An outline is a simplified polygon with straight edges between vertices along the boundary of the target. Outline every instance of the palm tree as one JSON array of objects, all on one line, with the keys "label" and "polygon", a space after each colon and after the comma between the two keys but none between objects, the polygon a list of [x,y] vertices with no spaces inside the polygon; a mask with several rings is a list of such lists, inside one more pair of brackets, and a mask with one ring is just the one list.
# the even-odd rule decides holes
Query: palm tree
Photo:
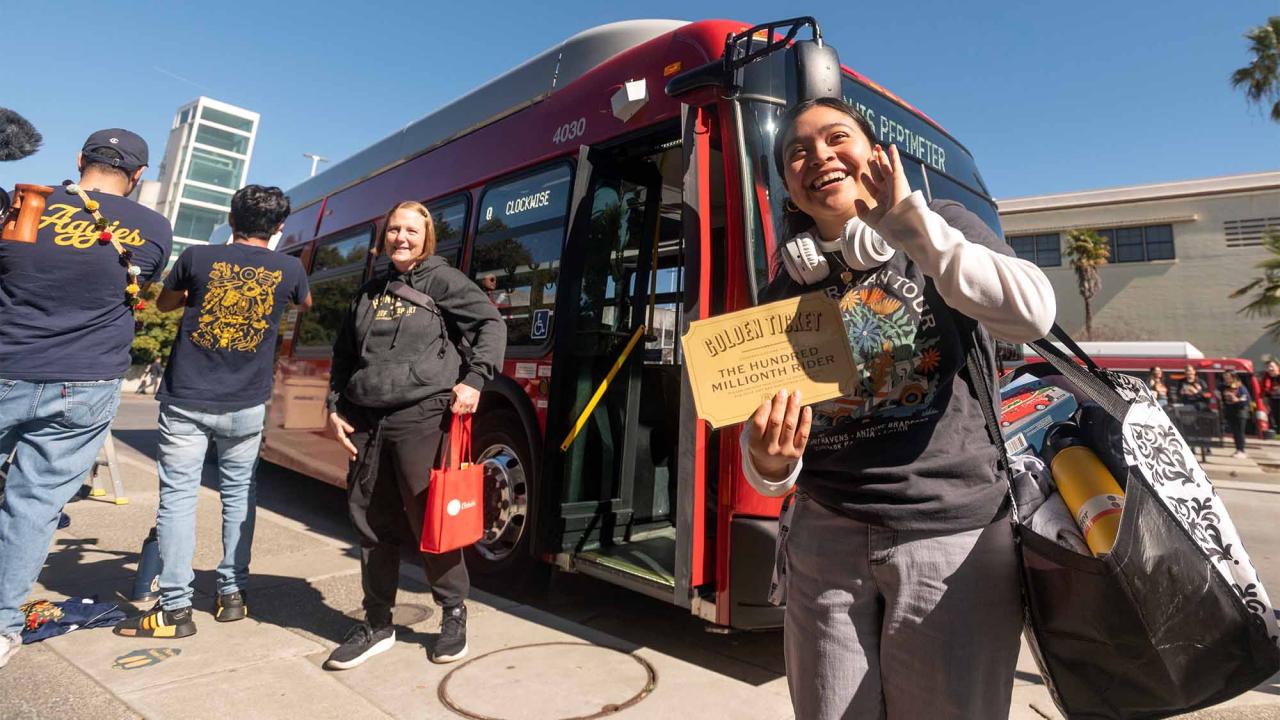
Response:
[{"label": "palm tree", "polygon": [[[1238,311],[1249,316],[1271,317],[1277,315],[1280,308],[1280,233],[1271,233],[1265,239],[1263,245],[1269,252],[1269,256],[1254,266],[1263,273],[1261,277],[1257,277],[1247,284],[1231,293],[1230,298],[1239,298],[1252,294],[1252,299]],[[1280,320],[1274,320],[1264,326],[1274,337],[1280,337]]]},{"label": "palm tree", "polygon": [[1243,89],[1249,102],[1261,106],[1271,102],[1269,115],[1271,120],[1280,123],[1280,16],[1273,16],[1264,24],[1249,30],[1244,36],[1250,43],[1250,51],[1253,57],[1249,65],[1236,70],[1231,77],[1232,88]]},{"label": "palm tree", "polygon": [[1107,263],[1110,252],[1107,240],[1092,230],[1076,230],[1068,233],[1067,238],[1066,253],[1076,274],[1079,291],[1083,299],[1085,319],[1084,324],[1085,338],[1090,339],[1092,335],[1092,300],[1101,286],[1101,280],[1097,268]]}]

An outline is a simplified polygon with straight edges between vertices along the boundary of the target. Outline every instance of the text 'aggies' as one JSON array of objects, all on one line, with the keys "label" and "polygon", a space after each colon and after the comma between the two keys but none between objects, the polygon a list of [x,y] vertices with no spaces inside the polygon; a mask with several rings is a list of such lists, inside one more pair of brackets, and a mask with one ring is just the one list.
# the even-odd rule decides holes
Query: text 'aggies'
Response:
[{"label": "text 'aggies'", "polygon": [[[94,228],[94,220],[78,207],[60,203],[47,206],[47,213],[41,218],[39,229],[52,226],[56,233],[54,240],[55,244],[83,249],[95,245],[98,240],[98,232]],[[115,238],[125,245],[142,246],[144,242],[137,229],[120,228],[119,221],[114,221],[106,228],[112,232]],[[88,219],[76,219],[77,214]]]}]

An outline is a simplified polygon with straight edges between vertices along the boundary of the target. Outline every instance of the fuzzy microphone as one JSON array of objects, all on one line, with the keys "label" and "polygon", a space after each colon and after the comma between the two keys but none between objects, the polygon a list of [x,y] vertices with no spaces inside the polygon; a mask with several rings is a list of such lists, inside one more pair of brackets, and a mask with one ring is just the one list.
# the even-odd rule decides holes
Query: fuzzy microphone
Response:
[{"label": "fuzzy microphone", "polygon": [[0,161],[10,161],[19,160],[34,154],[39,148],[43,139],[41,135],[30,122],[14,111],[4,108],[0,108]]}]

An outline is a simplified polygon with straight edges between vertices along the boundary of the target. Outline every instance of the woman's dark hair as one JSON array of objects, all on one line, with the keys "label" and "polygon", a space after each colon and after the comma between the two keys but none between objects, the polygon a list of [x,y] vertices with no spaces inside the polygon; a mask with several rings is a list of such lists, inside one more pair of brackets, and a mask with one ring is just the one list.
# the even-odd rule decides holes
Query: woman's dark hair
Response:
[{"label": "woman's dark hair", "polygon": [[290,201],[280,188],[255,185],[247,185],[232,196],[229,220],[234,236],[265,240],[269,240],[290,213]]},{"label": "woman's dark hair", "polygon": [[774,137],[773,156],[776,170],[781,177],[785,175],[784,158],[784,146],[786,138],[799,116],[811,109],[821,106],[836,110],[850,117],[864,134],[871,145],[877,144],[878,140],[872,125],[861,112],[851,105],[838,98],[823,97],[803,101],[787,109],[778,119],[778,130]]},{"label": "woman's dark hair", "polygon": [[[803,101],[787,109],[778,117],[778,128],[774,137],[773,156],[776,171],[780,178],[785,177],[785,142],[798,117],[809,110],[819,106],[830,108],[849,116],[864,134],[871,145],[875,146],[878,142],[873,126],[859,110],[840,99],[831,97],[823,97]],[[785,240],[809,229],[815,224],[812,218],[798,209],[789,210],[784,207],[782,226]]]}]

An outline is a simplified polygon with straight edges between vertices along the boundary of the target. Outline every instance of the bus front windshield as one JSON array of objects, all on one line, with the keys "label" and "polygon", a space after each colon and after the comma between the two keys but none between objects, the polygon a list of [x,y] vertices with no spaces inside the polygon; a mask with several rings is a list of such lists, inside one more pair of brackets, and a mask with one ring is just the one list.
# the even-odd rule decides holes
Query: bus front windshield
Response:
[{"label": "bus front windshield", "polygon": [[[1001,232],[997,210],[987,191],[971,155],[956,141],[923,119],[870,87],[846,76],[843,83],[844,100],[861,111],[871,123],[882,145],[897,144],[911,188],[922,191],[927,199],[950,199],[959,202],[983,220],[1000,236]],[[742,103],[743,127],[746,153],[743,182],[750,188],[755,210],[752,255],[757,285],[753,296],[757,297],[773,276],[775,263],[771,256],[778,243],[787,240],[787,229],[782,226],[783,207],[787,194],[773,163],[773,144],[783,106],[762,100],[747,100]]]}]

